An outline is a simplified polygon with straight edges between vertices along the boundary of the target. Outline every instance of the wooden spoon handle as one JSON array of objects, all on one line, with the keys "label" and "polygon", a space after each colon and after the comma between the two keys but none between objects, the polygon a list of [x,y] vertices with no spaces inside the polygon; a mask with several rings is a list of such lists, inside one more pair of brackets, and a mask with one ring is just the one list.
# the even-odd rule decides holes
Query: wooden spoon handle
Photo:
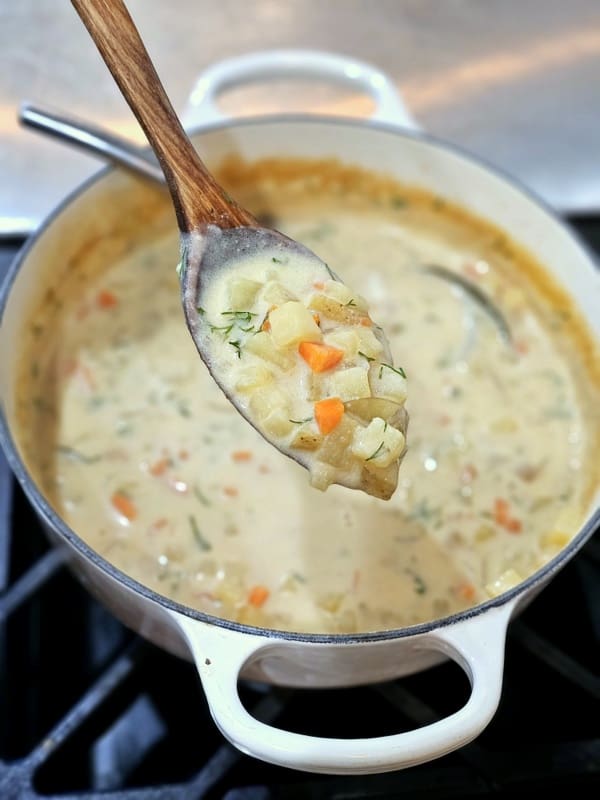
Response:
[{"label": "wooden spoon handle", "polygon": [[201,161],[183,128],[168,98],[137,30],[122,0],[71,0],[120,89],[143,129],[161,165],[172,196],[179,227],[182,232],[188,232],[206,223],[212,223],[224,228],[243,226],[257,227],[258,223],[248,212],[238,206],[222,189]]}]

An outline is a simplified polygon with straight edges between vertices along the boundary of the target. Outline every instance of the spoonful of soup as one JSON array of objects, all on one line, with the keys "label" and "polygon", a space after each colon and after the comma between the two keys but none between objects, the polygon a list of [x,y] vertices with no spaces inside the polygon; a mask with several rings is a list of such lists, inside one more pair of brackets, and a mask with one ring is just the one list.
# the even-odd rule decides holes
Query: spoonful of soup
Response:
[{"label": "spoonful of soup", "polygon": [[223,190],[201,160],[175,114],[132,19],[121,0],[71,0],[146,135],[166,178],[180,231],[181,257],[179,268],[182,303],[187,325],[200,355],[216,382],[241,414],[273,445],[309,470],[312,485],[324,491],[333,482],[389,500],[397,485],[399,464],[406,450],[406,377],[402,368],[394,366],[384,333],[372,320],[365,300],[348,288],[322,260],[301,244],[261,224]]}]

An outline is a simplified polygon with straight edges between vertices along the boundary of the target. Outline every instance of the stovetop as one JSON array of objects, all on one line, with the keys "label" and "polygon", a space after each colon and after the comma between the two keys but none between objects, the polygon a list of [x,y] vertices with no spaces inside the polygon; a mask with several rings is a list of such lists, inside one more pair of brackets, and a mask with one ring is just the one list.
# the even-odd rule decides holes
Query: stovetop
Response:
[{"label": "stovetop", "polygon": [[[600,791],[600,531],[509,627],[502,701],[495,718],[476,741],[434,762],[394,773],[358,777],[320,776],[268,765],[241,754],[224,740],[211,718],[195,669],[131,633],[86,593],[64,565],[62,556],[49,546],[32,510],[0,457],[0,800],[29,800],[36,798],[92,800],[271,800],[305,798],[343,800],[369,798],[510,798],[536,795],[541,790],[566,790],[577,800],[598,799]],[[390,682],[352,689],[302,691],[244,683],[241,697],[252,714],[277,726],[308,734],[342,737],[383,735],[424,724],[453,712],[465,702],[470,688],[462,671],[449,662],[419,674]],[[573,222],[585,238],[600,251],[600,220],[590,219]],[[0,267],[14,255],[18,241],[0,248]]]}]

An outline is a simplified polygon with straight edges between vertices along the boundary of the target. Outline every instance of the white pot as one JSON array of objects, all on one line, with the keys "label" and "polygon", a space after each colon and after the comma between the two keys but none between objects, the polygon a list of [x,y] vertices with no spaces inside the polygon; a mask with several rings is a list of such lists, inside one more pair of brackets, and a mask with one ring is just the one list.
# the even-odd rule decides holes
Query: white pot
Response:
[{"label": "white pot", "polygon": [[[598,497],[575,537],[551,562],[506,594],[449,618],[396,631],[358,635],[300,635],[259,629],[207,616],[166,599],[130,579],[93,552],[50,508],[22,463],[14,437],[15,346],[29,309],[56,271],[84,247],[90,236],[90,222],[101,207],[103,233],[108,236],[124,216],[134,214],[142,201],[130,175],[108,169],[79,188],[50,217],[17,257],[0,295],[0,434],[9,462],[54,543],[67,551],[70,565],[89,590],[128,625],[163,648],[194,659],[216,724],[233,744],[246,753],[272,763],[314,772],[367,773],[395,770],[436,758],[469,742],[482,731],[494,715],[501,695],[506,628],[512,616],[531,600],[593,533],[600,519]],[[283,51],[248,56],[215,66],[198,80],[186,118],[187,123],[210,120],[208,127],[194,139],[209,167],[233,151],[249,161],[268,156],[334,158],[388,175],[404,183],[420,185],[442,197],[465,206],[505,230],[536,257],[572,295],[600,340],[600,279],[590,255],[565,224],[514,181],[456,148],[419,132],[388,79],[370,66],[328,54]],[[251,718],[239,700],[237,685],[239,676],[297,687],[347,686],[387,680],[426,668],[449,656],[466,671],[472,688],[466,705],[450,716],[425,727],[395,735],[366,739],[325,739],[283,731]],[[369,121],[299,115],[228,122],[220,119],[214,101],[218,90],[235,83],[285,74],[348,80],[373,95],[377,111]]]}]

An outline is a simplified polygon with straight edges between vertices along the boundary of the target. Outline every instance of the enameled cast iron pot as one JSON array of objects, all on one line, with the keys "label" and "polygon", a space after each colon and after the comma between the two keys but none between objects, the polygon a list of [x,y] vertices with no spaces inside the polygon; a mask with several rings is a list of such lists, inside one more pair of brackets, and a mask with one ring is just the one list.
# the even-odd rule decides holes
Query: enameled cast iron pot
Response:
[{"label": "enameled cast iron pot", "polygon": [[[139,213],[139,181],[119,171],[107,168],[75,191],[48,218],[17,257],[0,295],[0,436],[11,467],[54,543],[67,551],[70,566],[87,587],[126,624],[160,646],[195,661],[214,719],[225,736],[242,751],[272,763],[314,772],[365,773],[395,770],[435,758],[468,743],[482,731],[495,713],[501,693],[506,628],[511,618],[573,557],[600,522],[600,504],[597,496],[582,528],[552,561],[504,595],[445,619],[394,631],[356,635],[305,635],[258,629],[212,617],[175,603],[138,584],[93,552],[48,505],[20,458],[14,418],[14,397],[17,345],[29,308],[67,261],[89,245],[91,227],[102,237],[110,237],[123,218]],[[266,156],[333,157],[423,187],[470,209],[505,230],[536,257],[574,297],[595,335],[600,338],[600,278],[590,255],[565,224],[515,182],[459,150],[419,132],[388,79],[370,66],[336,56],[304,51],[281,51],[247,56],[218,64],[200,78],[191,96],[186,122],[205,123],[194,141],[210,167],[232,152],[250,161]],[[387,680],[427,668],[449,656],[468,674],[472,689],[468,702],[458,712],[425,727],[395,735],[368,739],[324,739],[283,731],[253,719],[242,706],[236,689],[239,676],[295,687],[347,686]],[[222,88],[253,79],[294,74],[346,81],[371,94],[377,107],[370,121],[308,116],[265,117],[226,122],[216,109],[215,97]]]}]

